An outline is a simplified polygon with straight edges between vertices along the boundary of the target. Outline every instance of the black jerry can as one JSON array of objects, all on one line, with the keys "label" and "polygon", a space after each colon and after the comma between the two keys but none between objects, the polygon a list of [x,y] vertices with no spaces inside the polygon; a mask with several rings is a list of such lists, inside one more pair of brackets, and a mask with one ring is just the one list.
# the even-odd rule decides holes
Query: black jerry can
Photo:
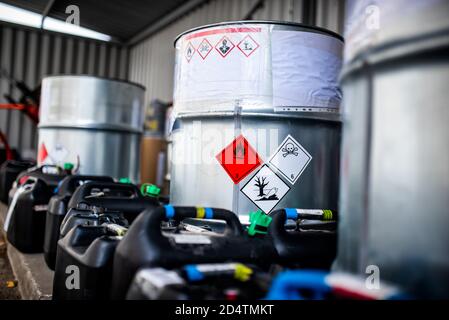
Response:
[{"label": "black jerry can", "polygon": [[122,212],[130,223],[144,210],[150,208],[154,208],[160,205],[158,198],[149,196],[143,196],[136,185],[124,183],[104,182],[89,182],[77,188],[70,200],[68,206],[70,208],[79,208],[79,203],[86,207],[95,207],[104,208],[113,211],[118,211]]},{"label": "black jerry can", "polygon": [[272,277],[269,273],[261,270],[256,266],[246,264],[232,263],[202,264],[192,264],[172,270],[168,270],[163,268],[145,268],[138,271],[131,284],[126,297],[127,300],[226,300],[230,301],[239,300],[252,300],[264,298],[269,288]]},{"label": "black jerry can", "polygon": [[[20,172],[13,184],[8,194],[8,204],[11,203],[18,188],[26,182],[28,178],[32,177],[33,178],[40,178],[49,183],[54,184],[56,189],[58,182],[65,177],[67,173],[59,167],[54,165],[43,165],[36,167],[32,167],[24,171]],[[59,177],[55,184],[50,180],[53,180],[52,177]]]},{"label": "black jerry can", "polygon": [[121,234],[106,226],[94,226],[78,225],[70,230],[69,233],[58,241],[58,248],[53,285],[53,300],[100,300],[109,298],[112,272],[112,267],[113,255],[117,245],[121,239]]},{"label": "black jerry can", "polygon": [[55,265],[57,242],[59,239],[60,226],[67,212],[67,205],[76,188],[85,183],[91,181],[113,182],[112,177],[102,176],[78,175],[71,175],[64,178],[59,185],[57,194],[51,197],[46,215],[46,220],[44,244],[44,258],[48,267],[53,270]]},{"label": "black jerry can", "polygon": [[[244,231],[237,216],[229,210],[197,207],[175,207],[167,205],[152,210],[148,210],[142,213],[131,226],[129,230],[117,248],[114,258],[113,282],[110,296],[114,299],[124,299],[130,284],[138,269],[146,267],[160,267],[170,269],[180,267],[187,264],[214,263],[236,261],[264,266],[270,265],[276,258],[276,252],[271,243],[265,239],[249,237]],[[166,233],[161,230],[161,222],[171,220],[181,221],[187,218],[197,218],[223,220],[227,223],[225,233],[221,234],[212,232],[208,235],[192,233]]]},{"label": "black jerry can", "polygon": [[36,162],[30,161],[6,160],[0,167],[0,201],[6,204],[8,203],[8,195],[11,188],[18,175],[22,172],[34,166]]},{"label": "black jerry can", "polygon": [[10,205],[5,223],[7,231],[7,238],[10,243],[19,250],[24,253],[39,253],[43,251],[46,213],[48,206],[48,202],[53,195],[59,181],[63,179],[64,175],[42,174],[37,174],[36,176],[32,175],[27,176],[26,181],[19,186]]},{"label": "black jerry can", "polygon": [[[310,268],[323,269],[329,269],[336,256],[337,248],[337,235],[334,228],[330,227],[328,223],[305,224],[303,229],[300,224],[296,230],[286,230],[285,225],[288,219],[295,220],[302,219],[307,220],[311,219],[315,220],[314,216],[303,215],[299,213],[302,209],[288,209],[277,210],[271,213],[272,220],[268,230],[279,257],[279,263],[288,267]],[[318,220],[326,220],[321,217],[317,216]],[[311,226],[315,226],[312,230]]]}]

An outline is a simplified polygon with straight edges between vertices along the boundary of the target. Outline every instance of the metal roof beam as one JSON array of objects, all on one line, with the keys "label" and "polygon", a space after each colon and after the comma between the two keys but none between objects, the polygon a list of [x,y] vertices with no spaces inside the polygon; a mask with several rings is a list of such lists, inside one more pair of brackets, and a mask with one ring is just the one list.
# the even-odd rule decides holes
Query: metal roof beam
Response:
[{"label": "metal roof beam", "polygon": [[40,28],[42,29],[43,27],[45,18],[47,17],[51,10],[56,0],[49,0],[47,3],[45,8],[43,12],[42,13],[41,25]]},{"label": "metal roof beam", "polygon": [[253,16],[256,12],[264,7],[264,4],[265,0],[260,0],[255,3],[255,4],[250,10],[243,18],[243,20],[252,20],[253,18]]},{"label": "metal roof beam", "polygon": [[193,10],[199,6],[205,3],[210,0],[190,0],[176,9],[150,25],[140,32],[131,38],[127,43],[127,45],[132,46],[140,42],[167,26],[174,21]]}]

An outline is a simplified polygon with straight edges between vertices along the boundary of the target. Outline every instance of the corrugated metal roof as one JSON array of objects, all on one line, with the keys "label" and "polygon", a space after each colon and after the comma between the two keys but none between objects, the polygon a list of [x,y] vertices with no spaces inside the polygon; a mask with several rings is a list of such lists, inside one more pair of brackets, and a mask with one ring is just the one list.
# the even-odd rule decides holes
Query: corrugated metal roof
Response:
[{"label": "corrugated metal roof", "polygon": [[[166,0],[162,1],[158,0],[94,0],[56,0],[52,6],[48,16],[64,20],[69,16],[65,12],[68,5],[77,5],[80,10],[80,25],[82,26],[114,37],[121,41],[126,41],[145,28],[163,17],[182,4],[186,2],[185,0]],[[47,5],[50,0],[2,0],[2,2],[38,13],[43,13]]]}]

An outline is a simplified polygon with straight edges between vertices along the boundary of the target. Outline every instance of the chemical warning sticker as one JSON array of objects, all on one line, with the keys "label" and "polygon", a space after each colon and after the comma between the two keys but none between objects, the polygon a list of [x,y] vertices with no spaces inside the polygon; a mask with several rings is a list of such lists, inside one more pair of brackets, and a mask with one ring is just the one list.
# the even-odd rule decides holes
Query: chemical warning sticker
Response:
[{"label": "chemical warning sticker", "polygon": [[37,159],[39,164],[43,163],[47,158],[48,156],[48,152],[46,147],[44,143],[42,143],[39,148],[38,153]]},{"label": "chemical warning sticker", "polygon": [[219,52],[222,57],[226,57],[233,49],[235,46],[231,40],[226,36],[225,36],[221,38],[215,46],[216,50]]},{"label": "chemical warning sticker", "polygon": [[262,163],[262,161],[256,151],[249,144],[242,134],[236,138],[215,157],[236,185],[238,183],[248,175]]},{"label": "chemical warning sticker", "polygon": [[298,179],[312,159],[312,156],[306,151],[304,147],[289,134],[280,145],[276,151],[271,157],[268,162],[270,166],[274,168],[292,184],[294,184]]},{"label": "chemical warning sticker", "polygon": [[202,58],[204,60],[209,54],[212,50],[213,48],[210,42],[205,38],[200,42],[200,43],[197,49],[197,50],[199,54]]},{"label": "chemical warning sticker", "polygon": [[289,191],[290,187],[273,171],[266,165],[263,165],[261,169],[241,188],[241,192],[246,196],[259,208],[263,211],[268,214],[282,199]]},{"label": "chemical warning sticker", "polygon": [[185,55],[186,58],[189,63],[195,53],[195,49],[192,44],[193,43],[189,42],[186,48]]},{"label": "chemical warning sticker", "polygon": [[237,46],[240,51],[247,57],[249,57],[258,47],[259,49],[259,45],[250,35],[246,35]]},{"label": "chemical warning sticker", "polygon": [[54,163],[62,163],[67,157],[69,153],[69,152],[62,144],[56,143],[54,147],[55,148],[52,148],[49,154],[49,156],[53,162]]}]

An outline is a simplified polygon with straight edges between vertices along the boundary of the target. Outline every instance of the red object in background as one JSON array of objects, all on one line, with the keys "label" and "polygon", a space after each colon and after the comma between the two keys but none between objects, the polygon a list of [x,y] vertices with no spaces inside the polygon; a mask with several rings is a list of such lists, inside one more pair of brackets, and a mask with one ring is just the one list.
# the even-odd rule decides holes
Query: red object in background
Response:
[{"label": "red object in background", "polygon": [[13,152],[12,151],[7,140],[5,135],[0,130],[0,140],[3,144],[5,148],[6,156],[6,160],[13,160],[14,158]]},{"label": "red object in background", "polygon": [[20,178],[19,181],[19,185],[22,185],[28,180],[29,176],[24,176]]},{"label": "red object in background", "polygon": [[37,159],[39,164],[43,163],[47,157],[48,156],[48,152],[44,143],[42,143],[40,147],[39,147]]},{"label": "red object in background", "polygon": [[37,124],[39,121],[39,107],[35,105],[19,104],[9,103],[11,104],[0,104],[0,109],[18,110],[24,112],[33,122]]},{"label": "red object in background", "polygon": [[215,157],[217,159],[236,185],[238,183],[247,176],[262,163],[262,161],[257,153],[249,144],[242,134],[237,137]]}]

